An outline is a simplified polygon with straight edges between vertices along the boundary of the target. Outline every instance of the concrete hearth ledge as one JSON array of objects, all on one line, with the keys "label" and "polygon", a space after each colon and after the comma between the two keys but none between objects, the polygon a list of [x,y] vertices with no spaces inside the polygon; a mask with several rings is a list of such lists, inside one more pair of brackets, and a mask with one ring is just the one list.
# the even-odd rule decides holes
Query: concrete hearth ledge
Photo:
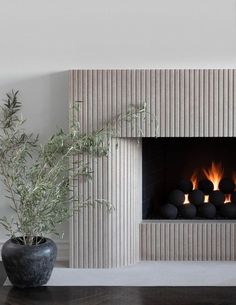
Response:
[{"label": "concrete hearth ledge", "polygon": [[[132,266],[113,269],[81,269],[55,268],[47,286],[236,286],[236,262],[163,262],[149,262],[145,261]],[[8,279],[7,281],[6,279],[5,286],[11,285]]]}]

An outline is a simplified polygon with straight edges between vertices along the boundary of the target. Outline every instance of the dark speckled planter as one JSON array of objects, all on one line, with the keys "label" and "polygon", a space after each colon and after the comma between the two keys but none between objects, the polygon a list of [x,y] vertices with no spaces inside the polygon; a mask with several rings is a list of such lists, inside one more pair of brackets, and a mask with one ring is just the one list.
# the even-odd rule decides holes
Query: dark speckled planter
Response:
[{"label": "dark speckled planter", "polygon": [[9,279],[14,286],[21,288],[32,287],[36,287],[41,286],[47,283],[51,275],[54,265],[56,258],[57,252],[57,248],[55,243],[51,239],[45,238],[44,242],[38,245],[33,245],[31,246],[18,244],[13,238],[5,242],[2,248],[2,260],[7,274]]}]

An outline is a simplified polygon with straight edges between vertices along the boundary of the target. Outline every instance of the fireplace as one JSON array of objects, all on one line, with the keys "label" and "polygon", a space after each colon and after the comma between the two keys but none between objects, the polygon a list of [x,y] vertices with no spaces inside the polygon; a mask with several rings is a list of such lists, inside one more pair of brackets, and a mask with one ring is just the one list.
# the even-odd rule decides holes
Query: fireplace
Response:
[{"label": "fireplace", "polygon": [[[207,178],[202,169],[209,171],[212,166],[224,170],[224,177],[232,178],[236,167],[234,154],[236,131],[236,70],[154,70],[77,70],[70,73],[70,102],[73,107],[77,101],[81,101],[81,111],[71,108],[70,120],[75,123],[79,120],[81,131],[88,133],[103,127],[105,123],[120,114],[126,112],[130,104],[139,105],[146,102],[148,112],[157,118],[152,121],[148,115],[144,121],[131,126],[125,122],[117,126],[119,135],[111,144],[109,157],[101,159],[93,164],[94,178],[92,182],[86,184],[78,179],[71,181],[72,194],[76,199],[79,195],[82,201],[88,198],[104,198],[112,202],[114,208],[110,214],[105,209],[88,207],[79,212],[75,212],[70,222],[70,266],[84,268],[110,268],[133,264],[141,260],[236,260],[236,220],[221,214],[219,208],[212,219],[202,217],[202,213],[190,219],[178,212],[176,219],[167,219],[159,209],[167,203],[173,204],[169,199],[171,192],[179,187],[182,178],[190,180],[196,170],[200,186],[196,187],[202,189],[200,180]],[[89,162],[86,155],[73,157],[75,162],[82,158]],[[137,126],[142,128],[141,135]],[[235,206],[226,204],[230,208]]]},{"label": "fireplace", "polygon": [[143,172],[142,176],[143,182],[143,219],[236,219],[236,199],[235,186],[236,164],[235,151],[236,143],[234,138],[206,138],[202,137],[200,138],[143,138],[142,143]]}]

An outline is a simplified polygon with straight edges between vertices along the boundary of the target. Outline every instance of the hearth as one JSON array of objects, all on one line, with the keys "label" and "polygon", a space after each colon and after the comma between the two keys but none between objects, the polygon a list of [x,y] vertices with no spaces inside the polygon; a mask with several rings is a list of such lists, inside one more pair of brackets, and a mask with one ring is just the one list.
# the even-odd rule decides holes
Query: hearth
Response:
[{"label": "hearth", "polygon": [[236,147],[234,138],[164,138],[154,139],[143,138],[143,218],[148,219],[236,219],[236,164],[234,152]]}]

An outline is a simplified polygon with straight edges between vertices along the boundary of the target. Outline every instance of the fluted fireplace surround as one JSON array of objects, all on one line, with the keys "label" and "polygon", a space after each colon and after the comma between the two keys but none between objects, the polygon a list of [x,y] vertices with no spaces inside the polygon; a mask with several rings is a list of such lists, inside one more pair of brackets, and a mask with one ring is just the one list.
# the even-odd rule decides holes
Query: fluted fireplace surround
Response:
[{"label": "fluted fireplace surround", "polygon": [[[112,202],[114,209],[110,214],[105,208],[97,207],[88,207],[77,213],[75,212],[70,224],[70,266],[82,268],[107,268],[123,266],[136,263],[141,260],[236,260],[236,229],[234,220],[142,220],[142,139],[135,127],[131,128],[127,123],[123,121],[120,131],[119,138],[112,143],[110,157],[97,160],[93,167],[94,173],[94,180],[88,183],[76,180],[72,181],[73,194],[84,199],[91,198],[104,198]],[[70,120],[74,122],[79,120],[83,132],[89,132],[98,128],[115,116],[127,110],[130,104],[139,105],[146,101],[148,111],[155,115],[158,126],[156,130],[156,122],[147,117],[147,120],[141,122],[143,133],[142,138],[161,137],[236,137],[236,70],[75,70],[70,72],[70,102],[72,106],[77,101],[81,101],[81,110],[78,114],[74,109],[70,114]]]}]

